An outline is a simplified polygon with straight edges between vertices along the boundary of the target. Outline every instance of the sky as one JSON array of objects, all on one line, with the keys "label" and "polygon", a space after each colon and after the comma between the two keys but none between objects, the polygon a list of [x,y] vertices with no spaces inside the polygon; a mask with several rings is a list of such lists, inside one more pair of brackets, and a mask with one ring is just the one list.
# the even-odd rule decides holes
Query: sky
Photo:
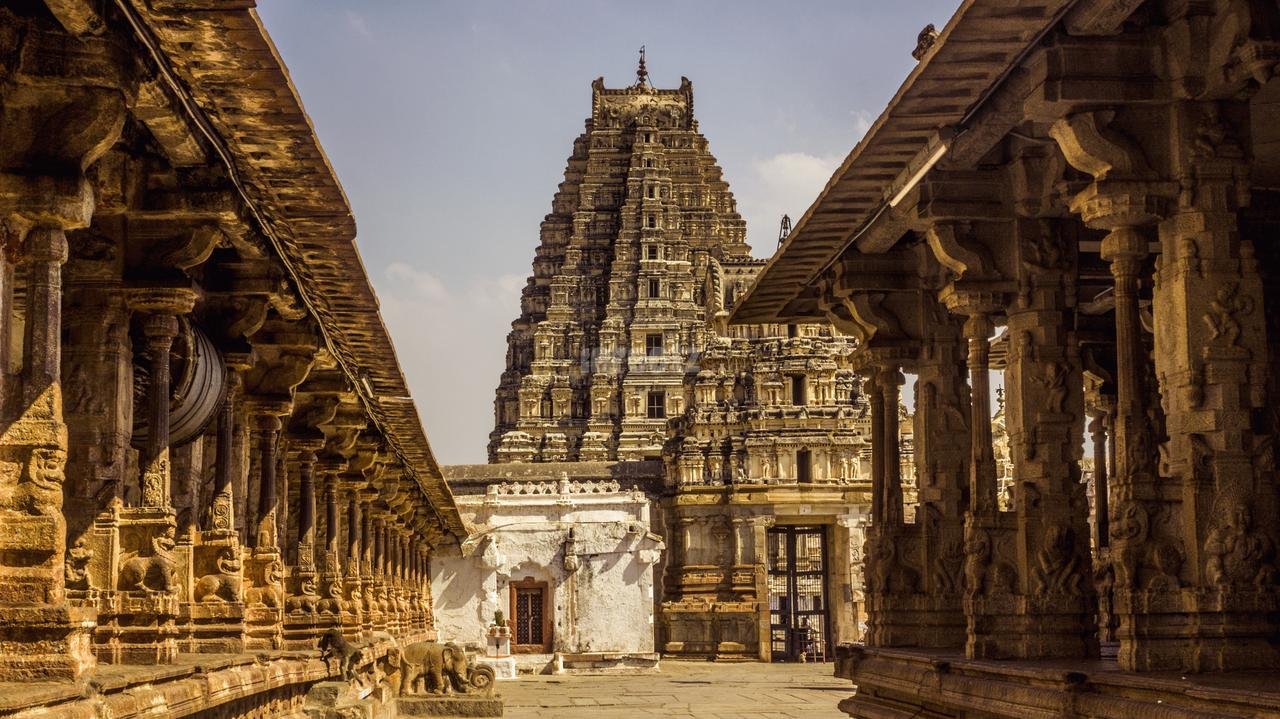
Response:
[{"label": "sky", "polygon": [[694,83],[695,116],[737,199],[755,256],[772,255],[782,214],[799,219],[911,70],[916,37],[925,24],[945,25],[958,0],[703,0],[624,2],[597,0],[258,0],[258,12],[277,45],[355,212],[358,246],[434,451],[441,464],[483,463],[493,420],[493,393],[505,364],[506,339],[539,239],[539,224],[549,210],[573,144],[590,112],[590,81],[602,75],[608,88],[633,84],[638,50],[644,44],[654,86],[677,88],[683,75]]}]

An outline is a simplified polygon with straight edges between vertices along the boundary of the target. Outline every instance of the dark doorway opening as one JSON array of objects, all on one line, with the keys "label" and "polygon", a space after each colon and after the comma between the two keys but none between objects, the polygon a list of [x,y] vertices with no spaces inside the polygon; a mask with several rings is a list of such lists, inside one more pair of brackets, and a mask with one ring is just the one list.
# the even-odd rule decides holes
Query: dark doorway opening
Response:
[{"label": "dark doorway opening", "polygon": [[826,528],[819,526],[783,526],[770,529],[767,535],[771,657],[773,661],[813,661],[817,658],[827,659],[827,641],[830,631],[827,592]]}]

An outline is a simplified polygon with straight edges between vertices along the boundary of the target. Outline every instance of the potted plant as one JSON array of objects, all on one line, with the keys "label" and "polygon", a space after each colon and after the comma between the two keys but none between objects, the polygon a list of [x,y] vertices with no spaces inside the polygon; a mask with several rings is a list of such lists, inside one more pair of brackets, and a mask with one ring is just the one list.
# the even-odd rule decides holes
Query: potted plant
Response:
[{"label": "potted plant", "polygon": [[489,636],[496,637],[504,637],[508,636],[510,630],[502,610],[495,610],[493,617],[493,621],[489,629]]}]

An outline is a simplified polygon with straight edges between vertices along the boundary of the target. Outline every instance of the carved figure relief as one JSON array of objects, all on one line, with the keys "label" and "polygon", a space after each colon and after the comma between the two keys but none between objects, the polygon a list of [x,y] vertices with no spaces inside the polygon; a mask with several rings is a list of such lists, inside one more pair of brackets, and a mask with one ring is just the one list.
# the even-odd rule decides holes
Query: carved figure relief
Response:
[{"label": "carved figure relief", "polygon": [[66,451],[57,447],[33,447],[18,484],[9,488],[9,495],[2,498],[0,506],[8,510],[36,516],[56,516],[60,514],[65,477]]},{"label": "carved figure relief", "polygon": [[1251,508],[1243,502],[1236,502],[1226,517],[1222,518],[1210,532],[1204,546],[1206,555],[1205,580],[1210,587],[1262,587],[1274,585],[1277,579],[1277,570],[1275,564],[1275,545],[1271,538],[1253,526],[1253,517]]},{"label": "carved figure relief", "polygon": [[1241,319],[1254,311],[1254,301],[1252,297],[1239,295],[1239,284],[1233,282],[1226,284],[1218,289],[1208,311],[1202,319],[1210,331],[1210,340],[1224,347],[1244,349],[1239,344],[1241,330]]},{"label": "carved figure relief", "polygon": [[176,563],[172,554],[175,544],[176,526],[169,523],[159,534],[151,539],[150,554],[136,554],[122,562],[119,574],[118,587],[123,591],[161,592],[166,593],[177,591]]},{"label": "carved figure relief", "polygon": [[200,577],[196,582],[193,594],[195,602],[234,602],[239,600],[241,585],[241,575],[242,563],[235,548],[224,547],[215,561],[217,572]]},{"label": "carved figure relief", "polygon": [[1052,524],[1046,527],[1040,550],[1037,554],[1034,572],[1038,592],[1042,594],[1077,596],[1081,594],[1081,576],[1079,570],[1079,556],[1077,552],[1075,531],[1070,527],[1060,524]]},{"label": "carved figure relief", "polygon": [[65,562],[64,573],[65,588],[69,590],[91,590],[88,566],[94,555],[94,551],[86,545],[85,537],[79,537],[67,551],[67,558]]},{"label": "carved figure relief", "polygon": [[991,557],[991,548],[990,539],[987,533],[981,530],[974,530],[966,540],[964,546],[964,590],[965,596],[971,598],[982,594],[984,590],[987,572]]}]

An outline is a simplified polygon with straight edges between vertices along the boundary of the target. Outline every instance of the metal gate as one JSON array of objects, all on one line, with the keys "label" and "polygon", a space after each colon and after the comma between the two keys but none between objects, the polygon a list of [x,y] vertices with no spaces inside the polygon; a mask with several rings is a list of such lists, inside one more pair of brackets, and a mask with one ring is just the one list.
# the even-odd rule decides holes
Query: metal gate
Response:
[{"label": "metal gate", "polygon": [[768,577],[770,609],[770,640],[772,661],[812,661],[819,656],[825,660],[829,633],[829,616],[827,599],[826,528],[819,526],[786,526],[771,528],[768,533]]}]

